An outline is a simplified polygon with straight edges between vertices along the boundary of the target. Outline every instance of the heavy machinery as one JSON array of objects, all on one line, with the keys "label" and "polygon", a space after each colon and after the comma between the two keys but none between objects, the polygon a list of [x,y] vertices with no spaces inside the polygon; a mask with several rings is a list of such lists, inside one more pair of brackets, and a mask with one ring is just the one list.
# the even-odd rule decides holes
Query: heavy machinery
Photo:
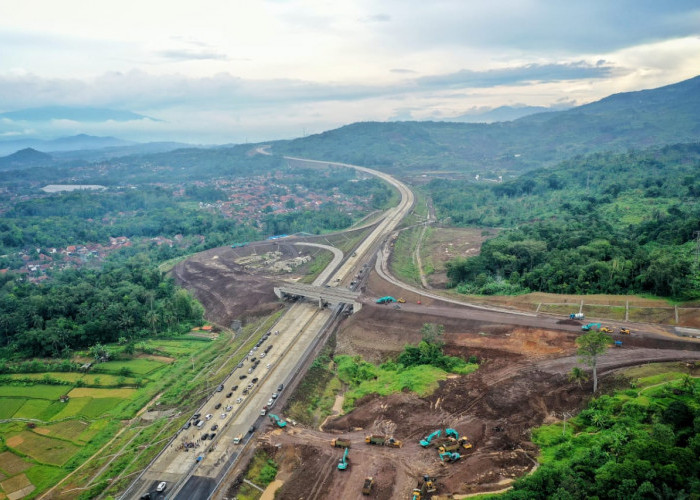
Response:
[{"label": "heavy machinery", "polygon": [[584,331],[594,330],[598,330],[601,328],[601,324],[599,323],[589,323],[585,325],[583,325],[581,329]]},{"label": "heavy machinery", "polygon": [[341,448],[349,448],[351,447],[351,443],[349,439],[343,438],[336,438],[331,441],[331,445],[334,447]]},{"label": "heavy machinery", "polygon": [[452,437],[455,439],[459,439],[459,433],[454,429],[450,428],[446,428],[445,431],[445,436],[448,437]]},{"label": "heavy machinery", "polygon": [[419,488],[415,488],[412,493],[412,500],[421,500],[421,491]]},{"label": "heavy machinery", "polygon": [[582,313],[571,313],[569,316],[570,319],[574,319],[583,320],[585,317],[586,316]]},{"label": "heavy machinery", "polygon": [[430,446],[432,440],[441,436],[442,432],[441,430],[437,430],[432,433],[424,438],[419,443],[422,447],[426,447]]},{"label": "heavy machinery", "polygon": [[435,484],[435,478],[431,478],[428,474],[424,474],[422,483],[421,488],[422,493],[432,494],[436,492],[437,488]]},{"label": "heavy machinery", "polygon": [[377,304],[384,304],[396,302],[398,301],[393,297],[391,296],[386,296],[378,299],[376,301]]},{"label": "heavy machinery", "polygon": [[615,348],[616,347],[621,347],[623,344],[623,342],[621,341],[614,341]]},{"label": "heavy machinery", "polygon": [[348,460],[349,448],[345,448],[345,450],[342,457],[339,461],[337,468],[340,470],[346,470],[348,466],[349,458]]},{"label": "heavy machinery", "polygon": [[406,301],[406,299],[404,298],[399,298],[398,301],[400,303],[405,303]]},{"label": "heavy machinery", "polygon": [[602,326],[599,331],[603,333],[607,333],[611,334],[613,333],[613,329],[609,327],[605,326]]},{"label": "heavy machinery", "polygon": [[373,477],[369,477],[365,478],[362,490],[362,494],[365,495],[369,495],[371,492],[374,482],[374,481]]},{"label": "heavy machinery", "polygon": [[439,454],[440,458],[443,462],[454,462],[458,461],[461,457],[460,453],[454,452],[444,452],[446,453],[441,453]]},{"label": "heavy machinery", "polygon": [[268,416],[272,422],[273,421],[278,427],[282,428],[286,427],[287,423],[276,415],[274,414],[269,414]]},{"label": "heavy machinery", "polygon": [[468,440],[466,436],[444,444],[439,447],[438,451],[440,454],[448,452],[452,452],[458,450],[460,447],[466,449],[472,449],[472,444]]},{"label": "heavy machinery", "polygon": [[391,437],[387,437],[382,435],[369,435],[365,437],[365,443],[382,446],[388,446],[392,447],[401,448],[402,446],[402,442]]},{"label": "heavy machinery", "polygon": [[622,328],[622,326],[619,330],[619,333],[625,335],[631,335],[631,332],[629,328]]}]

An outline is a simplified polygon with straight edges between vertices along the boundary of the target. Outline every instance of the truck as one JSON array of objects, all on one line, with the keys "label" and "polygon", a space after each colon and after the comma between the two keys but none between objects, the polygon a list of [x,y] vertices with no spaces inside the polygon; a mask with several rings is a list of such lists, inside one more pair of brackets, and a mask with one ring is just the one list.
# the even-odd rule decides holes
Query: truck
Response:
[{"label": "truck", "polygon": [[584,320],[585,316],[583,313],[571,313],[569,316],[570,319]]},{"label": "truck", "polygon": [[339,448],[349,448],[351,447],[351,443],[349,439],[345,438],[336,438],[331,441],[331,446]]},{"label": "truck", "polygon": [[430,446],[432,440],[441,436],[442,432],[442,431],[438,429],[424,438],[419,443],[423,448]]},{"label": "truck", "polygon": [[378,304],[384,304],[396,302],[398,300],[391,296],[387,296],[377,299],[376,302]]},{"label": "truck", "polygon": [[362,494],[365,495],[369,495],[371,492],[374,482],[374,481],[373,477],[369,477],[365,478],[364,483],[362,489]]},{"label": "truck", "polygon": [[459,448],[470,449],[472,448],[472,445],[465,436],[458,439],[442,445],[438,448],[440,454],[448,452],[453,452],[459,449]]},{"label": "truck", "polygon": [[581,327],[582,331],[598,330],[602,327],[600,323],[589,323]]},{"label": "truck", "polygon": [[243,438],[243,434],[240,434],[234,438],[233,443],[236,444],[240,444]]},{"label": "truck", "polygon": [[399,448],[402,447],[402,442],[391,437],[387,437],[382,435],[369,435],[365,437],[365,443],[382,446],[387,446]]}]

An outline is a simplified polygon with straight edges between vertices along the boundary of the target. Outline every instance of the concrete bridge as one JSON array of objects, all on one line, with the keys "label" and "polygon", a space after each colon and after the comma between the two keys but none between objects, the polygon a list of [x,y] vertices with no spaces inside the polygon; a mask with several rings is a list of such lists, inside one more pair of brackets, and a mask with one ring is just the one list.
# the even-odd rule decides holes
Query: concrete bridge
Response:
[{"label": "concrete bridge", "polygon": [[318,302],[320,309],[329,304],[334,305],[343,303],[352,305],[354,313],[361,309],[361,304],[358,300],[361,293],[334,287],[324,287],[302,284],[288,284],[286,285],[274,288],[275,295],[282,299],[296,297],[303,297],[312,299]]}]

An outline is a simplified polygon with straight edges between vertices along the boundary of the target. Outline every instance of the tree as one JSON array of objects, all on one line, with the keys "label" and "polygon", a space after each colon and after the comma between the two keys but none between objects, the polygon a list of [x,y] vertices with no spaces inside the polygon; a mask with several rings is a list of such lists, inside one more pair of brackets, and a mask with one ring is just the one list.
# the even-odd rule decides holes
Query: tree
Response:
[{"label": "tree", "polygon": [[442,347],[443,343],[441,339],[444,332],[444,326],[442,325],[431,323],[425,323],[421,329],[422,340],[429,344],[434,344]]},{"label": "tree", "polygon": [[579,337],[576,341],[578,348],[577,353],[583,363],[592,368],[593,380],[593,392],[597,392],[597,365],[598,357],[607,351],[607,349],[612,342],[612,338],[602,332],[596,331],[592,331]]},{"label": "tree", "polygon": [[571,371],[569,372],[568,377],[569,382],[577,382],[580,388],[582,388],[582,384],[588,380],[588,376],[582,368],[578,367],[573,367]]}]

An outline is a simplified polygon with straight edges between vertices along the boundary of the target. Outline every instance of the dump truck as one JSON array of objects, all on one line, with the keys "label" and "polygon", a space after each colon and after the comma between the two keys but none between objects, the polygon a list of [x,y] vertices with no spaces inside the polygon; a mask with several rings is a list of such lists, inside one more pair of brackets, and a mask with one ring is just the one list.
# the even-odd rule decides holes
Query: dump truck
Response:
[{"label": "dump truck", "polygon": [[402,442],[391,437],[387,437],[382,435],[369,435],[365,437],[365,443],[382,446],[387,446],[399,448],[402,447]]},{"label": "dump truck", "polygon": [[427,436],[419,442],[422,447],[426,447],[430,446],[432,440],[441,436],[442,432],[441,430],[437,430]]},{"label": "dump truck", "polygon": [[571,313],[569,316],[570,319],[584,320],[585,316],[583,313]]},{"label": "dump truck", "polygon": [[347,448],[351,447],[351,443],[349,439],[343,438],[336,438],[331,441],[331,445],[334,447],[341,448]]},{"label": "dump truck", "polygon": [[374,481],[373,477],[369,477],[365,478],[364,483],[362,489],[362,494],[365,495],[369,495],[371,492],[374,482]]},{"label": "dump truck", "polygon": [[631,332],[629,328],[622,328],[622,326],[619,330],[619,333],[625,335],[631,335]]},{"label": "dump truck", "polygon": [[471,444],[465,436],[457,440],[441,445],[438,449],[439,453],[443,453],[456,451],[460,448],[468,449],[473,448]]},{"label": "dump truck", "polygon": [[454,452],[446,452],[444,453],[440,453],[440,459],[444,462],[454,462],[458,461],[461,457],[460,453]]},{"label": "dump truck", "polygon": [[605,326],[604,326],[600,328],[600,332],[605,333],[613,334],[613,329],[609,327]]},{"label": "dump truck", "polygon": [[278,427],[283,428],[287,426],[287,422],[286,422],[278,417],[277,415],[273,414],[269,414],[268,416]]},{"label": "dump truck", "polygon": [[602,327],[600,323],[589,323],[581,327],[582,331],[597,330],[598,330]]},{"label": "dump truck", "polygon": [[387,296],[377,299],[376,302],[378,304],[384,304],[396,302],[398,300],[391,296]]},{"label": "dump truck", "polygon": [[345,450],[342,457],[339,461],[337,468],[340,470],[346,470],[348,466],[349,458],[348,460],[349,448],[345,448]]}]

